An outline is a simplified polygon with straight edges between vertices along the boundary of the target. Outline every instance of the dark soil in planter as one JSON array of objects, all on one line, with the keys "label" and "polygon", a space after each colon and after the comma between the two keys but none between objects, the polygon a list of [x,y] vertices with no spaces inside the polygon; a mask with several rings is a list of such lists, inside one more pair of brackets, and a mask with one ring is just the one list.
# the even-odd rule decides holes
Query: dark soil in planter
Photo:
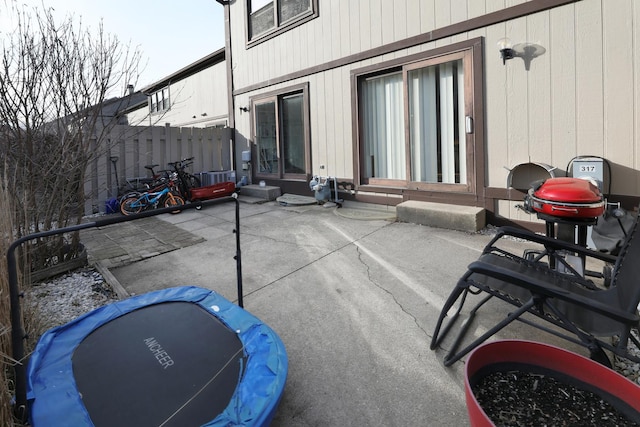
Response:
[{"label": "dark soil in planter", "polygon": [[471,389],[481,408],[496,426],[640,426],[640,415],[621,400],[593,386],[558,372],[532,365],[516,363],[500,363],[485,367],[477,372],[470,380]]}]

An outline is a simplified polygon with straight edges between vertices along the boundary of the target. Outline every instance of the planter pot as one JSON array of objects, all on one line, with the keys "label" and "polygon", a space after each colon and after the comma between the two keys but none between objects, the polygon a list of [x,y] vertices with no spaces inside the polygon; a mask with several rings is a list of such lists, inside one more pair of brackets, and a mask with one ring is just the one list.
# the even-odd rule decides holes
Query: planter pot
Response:
[{"label": "planter pot", "polygon": [[[638,422],[640,418],[640,387],[636,384],[612,370],[583,356],[547,344],[518,340],[503,340],[488,343],[478,347],[469,355],[465,368],[465,388],[466,400],[471,426],[475,427],[496,425],[485,411],[486,407],[482,406],[473,390],[489,375],[501,374],[505,372],[521,372],[532,373],[541,378],[552,378],[560,384],[562,389],[570,390],[572,386],[591,392],[612,405],[617,414],[623,414],[625,418]],[[514,413],[513,406],[518,403],[512,400],[504,408],[506,412]],[[495,407],[488,412],[495,412]]]}]

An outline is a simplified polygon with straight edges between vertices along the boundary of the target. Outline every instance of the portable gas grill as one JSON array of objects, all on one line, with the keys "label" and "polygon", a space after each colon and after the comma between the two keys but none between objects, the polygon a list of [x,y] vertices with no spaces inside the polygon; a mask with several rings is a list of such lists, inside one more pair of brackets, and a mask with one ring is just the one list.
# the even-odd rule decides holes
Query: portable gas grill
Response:
[{"label": "portable gas grill", "polygon": [[529,190],[528,197],[532,209],[539,214],[556,218],[566,218],[573,220],[594,219],[603,214],[605,207],[605,202],[597,186],[589,180],[579,178],[560,177],[545,180],[537,186]]},{"label": "portable gas grill", "polygon": [[[597,185],[588,179],[565,177],[558,177],[536,182],[528,191],[524,203],[524,207],[528,212],[537,214],[538,218],[545,221],[546,236],[559,239],[587,247],[587,228],[596,224],[598,219],[605,211],[606,203]],[[581,265],[584,269],[584,259]],[[556,223],[558,230],[556,237]]]}]

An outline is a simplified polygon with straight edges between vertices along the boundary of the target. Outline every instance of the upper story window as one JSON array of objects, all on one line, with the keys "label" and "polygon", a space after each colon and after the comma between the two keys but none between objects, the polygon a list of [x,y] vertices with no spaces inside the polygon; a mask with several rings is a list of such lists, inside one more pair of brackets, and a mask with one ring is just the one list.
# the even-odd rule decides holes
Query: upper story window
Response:
[{"label": "upper story window", "polygon": [[247,0],[248,12],[248,40],[250,43],[259,40],[261,41],[276,35],[317,16],[317,0]]},{"label": "upper story window", "polygon": [[170,106],[169,87],[168,86],[151,94],[148,99],[149,109],[150,107],[150,113],[155,113],[162,112],[168,110]]}]

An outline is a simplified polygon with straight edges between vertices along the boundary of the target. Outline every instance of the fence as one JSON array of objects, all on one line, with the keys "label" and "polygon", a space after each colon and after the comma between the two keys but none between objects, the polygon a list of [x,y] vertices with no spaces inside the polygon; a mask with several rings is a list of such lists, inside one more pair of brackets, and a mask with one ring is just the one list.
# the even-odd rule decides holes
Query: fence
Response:
[{"label": "fence", "polygon": [[231,130],[228,128],[182,128],[166,126],[151,127],[118,125],[113,128],[106,137],[101,138],[101,144],[94,140],[94,158],[89,167],[85,183],[85,214],[91,214],[105,211],[105,202],[109,199],[117,196],[119,185],[123,185],[126,179],[146,177],[150,174],[144,165],[158,165],[156,172],[169,168],[167,163],[190,157],[195,157],[190,173],[210,173],[214,176],[236,177],[232,169]]}]

